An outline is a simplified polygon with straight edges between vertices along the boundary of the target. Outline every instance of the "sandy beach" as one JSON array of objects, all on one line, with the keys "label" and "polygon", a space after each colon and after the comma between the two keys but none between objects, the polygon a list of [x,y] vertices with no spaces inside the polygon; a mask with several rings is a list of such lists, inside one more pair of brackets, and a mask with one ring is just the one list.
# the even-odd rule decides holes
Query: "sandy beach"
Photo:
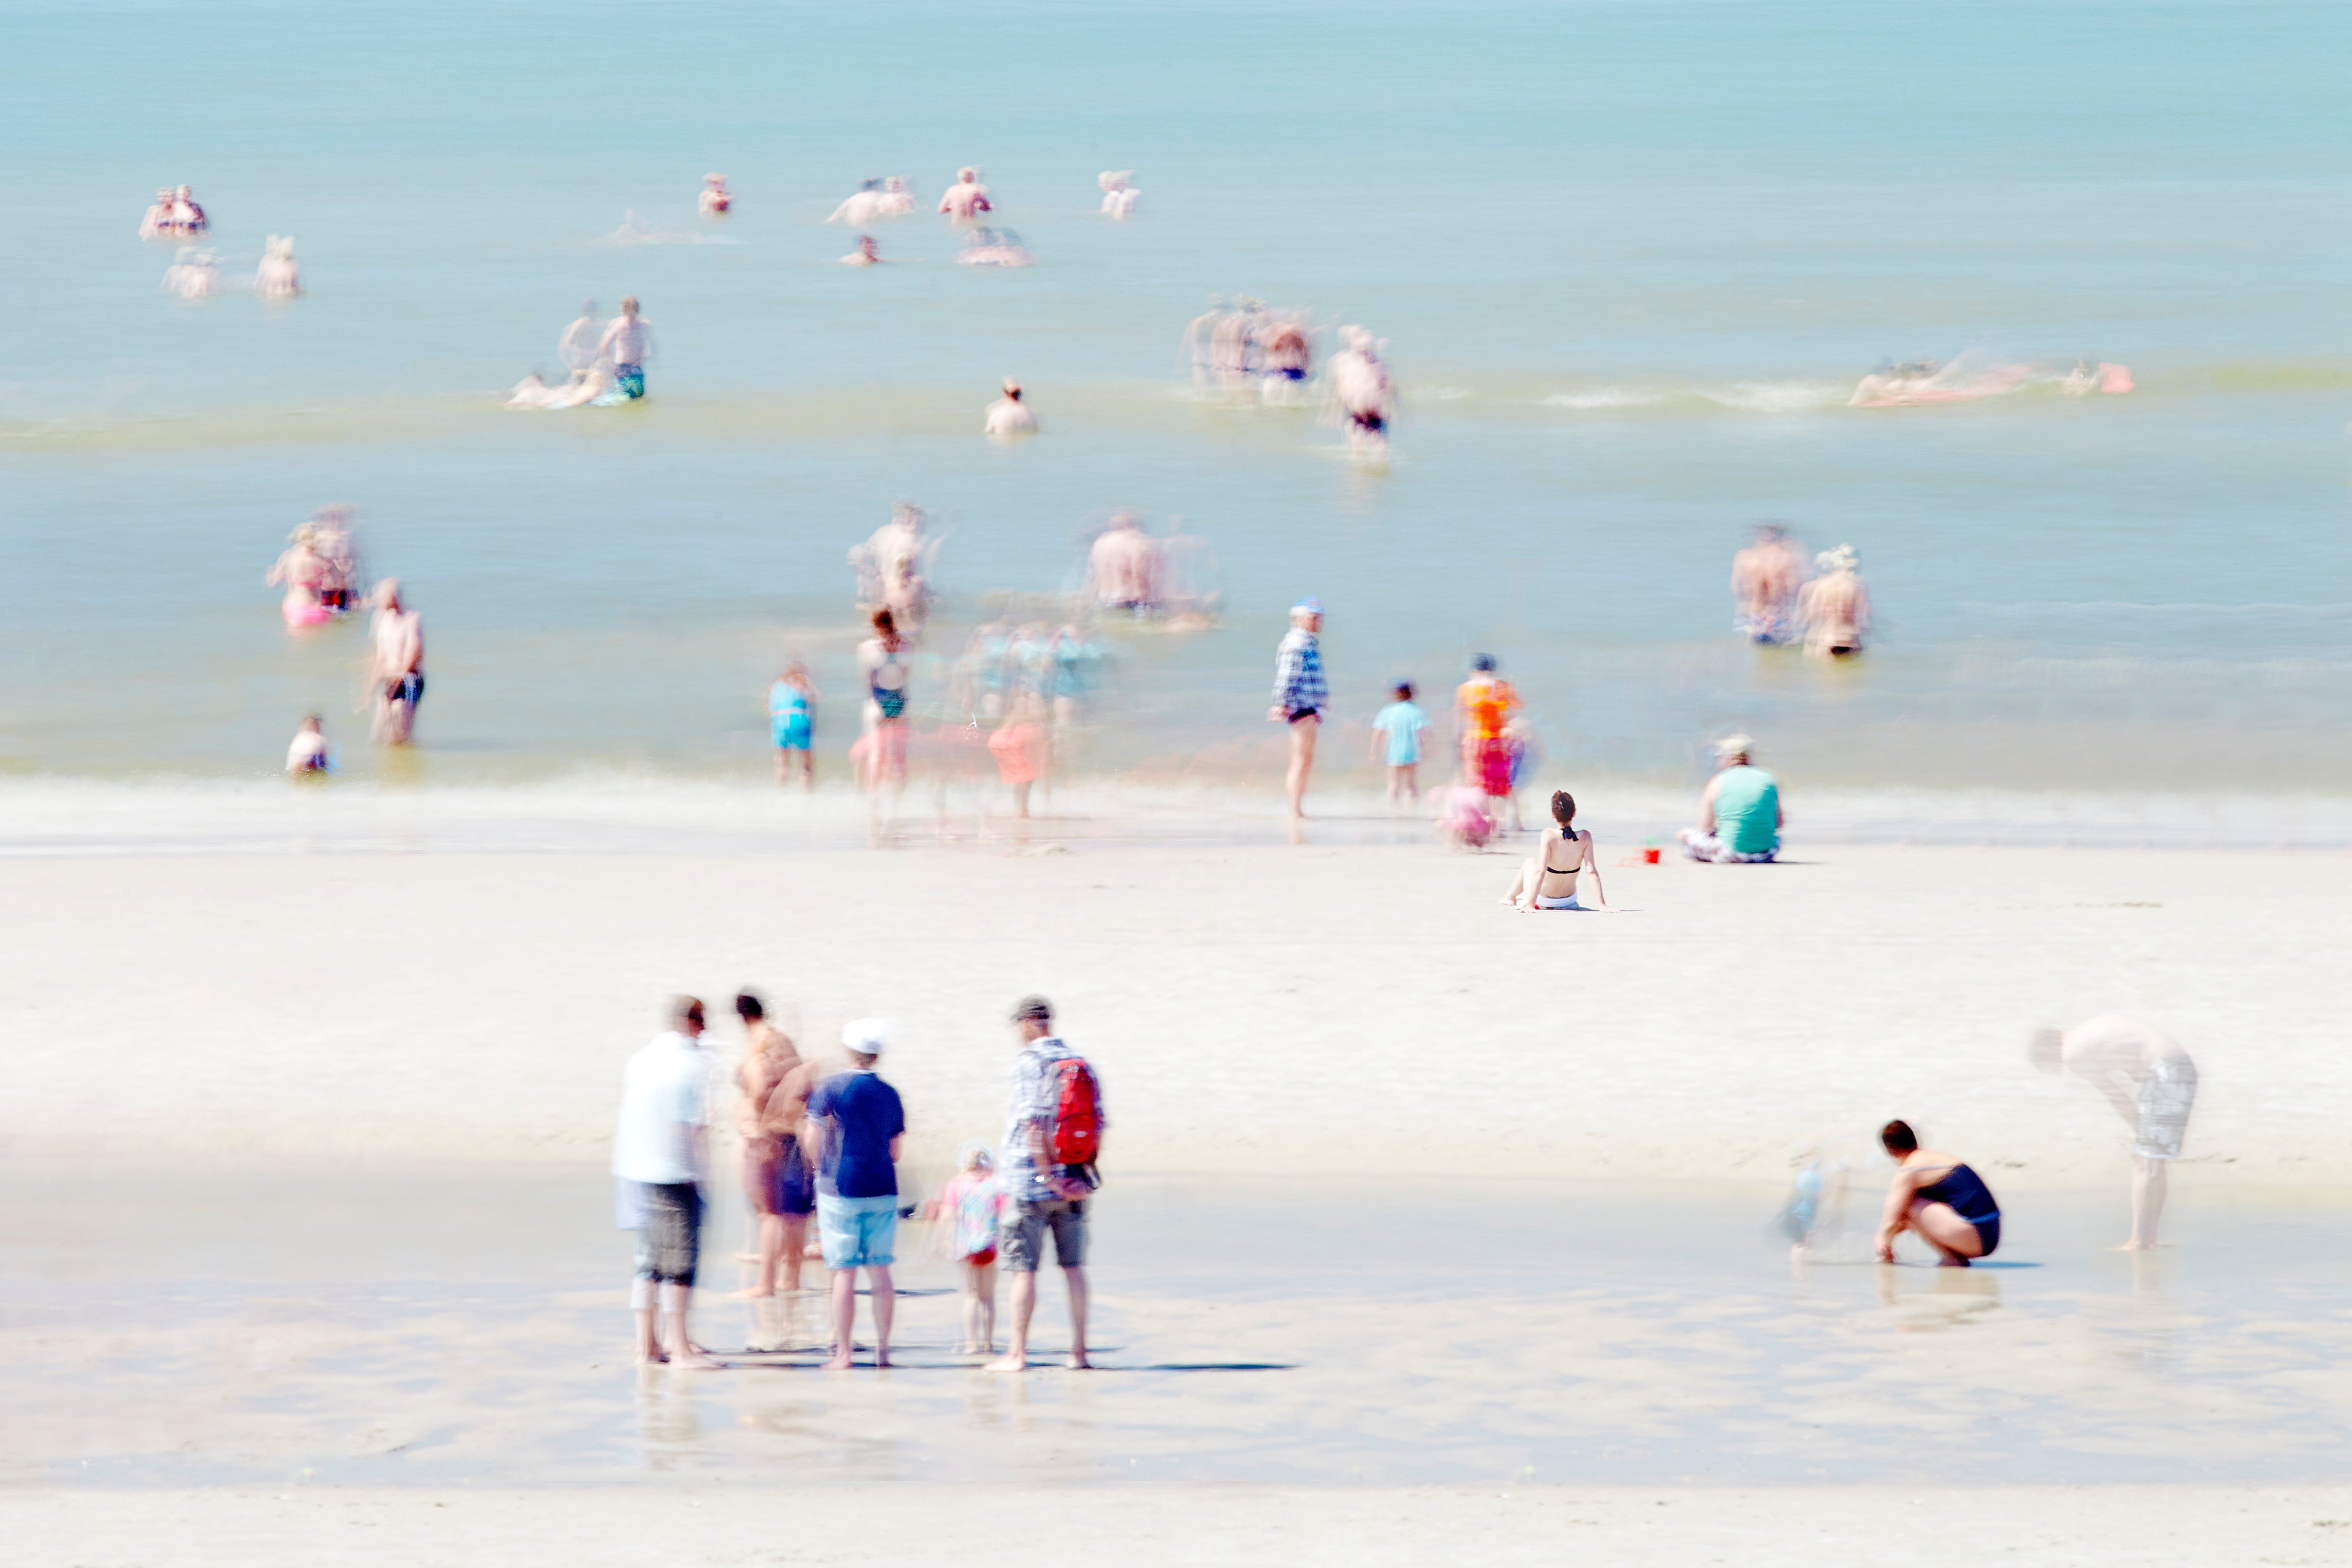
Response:
[{"label": "sandy beach", "polygon": [[1010,1049],[1002,1010],[1026,990],[1055,996],[1068,1034],[1100,1063],[1116,1108],[1112,1168],[1122,1173],[1387,1173],[1430,1152],[1494,1178],[1782,1183],[1793,1147],[1904,1115],[2019,1187],[2116,1180],[2126,1131],[2082,1086],[2032,1072],[2022,1050],[2031,1027],[2113,1011],[2147,1019],[2189,1046],[2204,1076],[2188,1160],[2200,1181],[2300,1184],[2352,1176],[2336,1110],[2352,1087],[2329,978],[2352,931],[2346,855],[1895,848],[1801,844],[1780,867],[1609,867],[1607,890],[1625,913],[1512,916],[1496,905],[1513,862],[1416,847],[1108,849],[773,856],[250,856],[19,859],[0,891],[10,946],[0,1025],[17,1042],[0,1131],[13,1155],[601,1162],[622,1059],[656,1029],[664,997],[760,987],[793,1031],[824,1045],[847,1017],[881,1013],[904,1024],[891,1071],[908,1100],[916,1158],[936,1163],[966,1137],[995,1135]]}]

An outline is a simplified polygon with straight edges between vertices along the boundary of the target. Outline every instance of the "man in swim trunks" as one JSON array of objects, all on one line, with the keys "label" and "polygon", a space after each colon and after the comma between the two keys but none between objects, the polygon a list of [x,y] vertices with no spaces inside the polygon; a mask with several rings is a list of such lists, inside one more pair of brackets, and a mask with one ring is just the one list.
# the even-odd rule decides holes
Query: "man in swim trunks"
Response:
[{"label": "man in swim trunks", "polygon": [[958,182],[943,195],[937,211],[958,223],[972,222],[980,214],[994,210],[988,188],[978,181],[977,169],[968,166],[959,170]]},{"label": "man in swim trunks", "polygon": [[1163,552],[1158,542],[1143,531],[1134,511],[1122,510],[1114,514],[1103,532],[1096,539],[1088,552],[1087,586],[1089,595],[1098,606],[1143,616],[1159,607],[1162,595]]},{"label": "man in swim trunks", "polygon": [[639,315],[639,302],[635,296],[625,296],[621,302],[621,314],[609,322],[598,344],[598,357],[613,362],[615,384],[629,400],[642,399],[646,395],[645,367],[651,350],[650,325]]},{"label": "man in swim trunks", "polygon": [[1317,735],[1328,696],[1319,653],[1319,630],[1323,620],[1320,601],[1309,596],[1291,606],[1289,630],[1278,645],[1276,677],[1268,721],[1287,723],[1291,744],[1286,786],[1290,818],[1303,819],[1303,797],[1313,763]]},{"label": "man in swim trunks", "polygon": [[2051,1027],[2036,1031],[2030,1045],[2030,1058],[2041,1071],[2069,1071],[2098,1089],[2134,1132],[2131,1236],[2117,1250],[2146,1250],[2157,1247],[2158,1225],[2167,1196],[2168,1163],[2179,1158],[2200,1080],[2193,1059],[2178,1043],[2147,1025],[2117,1016],[2099,1016],[2063,1032]]},{"label": "man in swim trunks", "polygon": [[1805,628],[1805,653],[1819,658],[1847,658],[1860,653],[1870,624],[1871,605],[1867,591],[1858,574],[1858,556],[1850,544],[1817,554],[1815,565],[1825,574],[1804,584],[1798,596],[1797,617]]},{"label": "man in swim trunks", "polygon": [[1734,735],[1718,742],[1715,748],[1717,773],[1703,794],[1700,826],[1680,830],[1677,837],[1691,859],[1720,864],[1769,863],[1776,859],[1784,819],[1774,775],[1751,764],[1749,751],[1752,742],[1746,735]]},{"label": "man in swim trunks", "polygon": [[1787,640],[1793,627],[1795,603],[1805,580],[1801,552],[1781,524],[1769,523],[1758,527],[1755,542],[1734,555],[1730,585],[1737,607],[1735,629],[1758,644],[1777,644]]},{"label": "man in swim trunks", "polygon": [[378,588],[378,605],[371,624],[371,672],[375,696],[374,738],[385,743],[398,745],[411,742],[415,710],[425,691],[425,649],[420,614],[404,608],[397,579],[386,579]]},{"label": "man in swim trunks", "polygon": [[797,1142],[797,1131],[803,1115],[810,1075],[790,1038],[767,1020],[761,998],[747,991],[738,995],[734,1005],[745,1029],[745,1051],[736,1073],[737,1117],[742,1184],[748,1208],[758,1223],[758,1247],[753,1284],[733,1293],[737,1299],[765,1299],[776,1294],[778,1262],[784,1264],[784,1290],[797,1292],[808,1215],[814,1210],[813,1189]]},{"label": "man in swim trunks", "polygon": [[1385,460],[1389,449],[1385,434],[1391,386],[1387,367],[1378,355],[1371,333],[1358,325],[1341,328],[1342,340],[1349,345],[1328,361],[1332,399],[1348,421],[1350,449],[1357,457],[1370,460]]},{"label": "man in swim trunks", "polygon": [[1496,674],[1496,662],[1491,655],[1478,654],[1472,659],[1472,676],[1457,688],[1455,702],[1459,750],[1465,778],[1486,795],[1488,814],[1499,820],[1496,802],[1510,802],[1516,818],[1511,775],[1511,750],[1505,738],[1506,727],[1521,704],[1514,688]]}]

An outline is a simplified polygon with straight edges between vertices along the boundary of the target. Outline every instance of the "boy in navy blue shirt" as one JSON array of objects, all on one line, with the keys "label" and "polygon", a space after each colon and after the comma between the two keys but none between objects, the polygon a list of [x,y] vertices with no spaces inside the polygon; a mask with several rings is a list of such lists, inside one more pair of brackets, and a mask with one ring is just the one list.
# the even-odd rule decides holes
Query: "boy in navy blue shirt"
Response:
[{"label": "boy in navy blue shirt", "polygon": [[887,1037],[879,1019],[861,1019],[845,1026],[842,1038],[855,1069],[825,1079],[810,1097],[801,1138],[810,1163],[818,1173],[817,1214],[824,1258],[831,1275],[833,1353],[826,1369],[850,1369],[856,1269],[866,1268],[876,1331],[875,1365],[887,1367],[895,1300],[890,1270],[899,1205],[895,1168],[903,1142],[905,1121],[899,1095],[875,1071]]}]

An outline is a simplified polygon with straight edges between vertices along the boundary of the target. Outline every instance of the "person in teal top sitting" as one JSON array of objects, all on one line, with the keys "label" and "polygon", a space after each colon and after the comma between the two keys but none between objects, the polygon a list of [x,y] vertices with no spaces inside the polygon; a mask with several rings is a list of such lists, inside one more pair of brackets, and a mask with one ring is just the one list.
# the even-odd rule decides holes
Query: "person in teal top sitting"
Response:
[{"label": "person in teal top sitting", "polygon": [[1784,819],[1776,779],[1770,773],[1752,765],[1748,750],[1753,743],[1746,735],[1734,735],[1716,743],[1717,773],[1703,795],[1700,826],[1681,830],[1677,837],[1691,858],[1716,863],[1768,863],[1776,859]]}]

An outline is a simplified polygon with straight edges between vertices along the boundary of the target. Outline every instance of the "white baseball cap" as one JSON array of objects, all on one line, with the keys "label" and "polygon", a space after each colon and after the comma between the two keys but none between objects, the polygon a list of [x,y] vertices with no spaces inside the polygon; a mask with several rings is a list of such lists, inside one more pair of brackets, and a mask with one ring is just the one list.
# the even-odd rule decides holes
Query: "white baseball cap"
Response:
[{"label": "white baseball cap", "polygon": [[855,1019],[843,1026],[842,1044],[847,1050],[861,1055],[879,1057],[887,1047],[891,1027],[887,1020],[876,1017]]}]

